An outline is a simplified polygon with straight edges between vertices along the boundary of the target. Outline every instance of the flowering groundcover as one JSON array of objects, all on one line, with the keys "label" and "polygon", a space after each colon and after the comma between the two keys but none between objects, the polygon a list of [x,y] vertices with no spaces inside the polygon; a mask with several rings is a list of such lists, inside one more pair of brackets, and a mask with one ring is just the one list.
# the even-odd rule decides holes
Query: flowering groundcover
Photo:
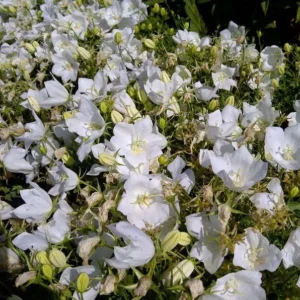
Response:
[{"label": "flowering groundcover", "polygon": [[113,299],[243,299],[300,298],[300,223],[299,219],[300,149],[300,103],[295,94],[279,103],[278,95],[287,94],[298,85],[299,49],[287,44],[282,49],[275,45],[257,47],[247,36],[245,28],[232,22],[215,36],[202,36],[188,29],[187,22],[181,29],[167,28],[163,23],[169,16],[169,12],[157,4],[149,7],[140,0],[106,1],[23,1],[3,0],[1,8],[0,85],[1,89],[0,132],[1,197],[0,202],[0,270],[11,275],[5,279],[3,296],[9,299],[20,299],[27,289],[40,286],[52,292],[52,299],[95,299],[102,296]]}]

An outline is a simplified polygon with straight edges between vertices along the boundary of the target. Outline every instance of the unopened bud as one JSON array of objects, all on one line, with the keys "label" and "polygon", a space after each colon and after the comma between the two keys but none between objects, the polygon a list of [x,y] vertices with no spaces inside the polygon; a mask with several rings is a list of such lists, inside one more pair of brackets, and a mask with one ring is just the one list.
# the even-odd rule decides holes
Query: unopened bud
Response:
[{"label": "unopened bud", "polygon": [[183,28],[184,26],[184,29],[188,30],[190,25],[189,22],[185,22]]},{"label": "unopened bud", "polygon": [[127,94],[128,93],[130,97],[134,97],[135,95],[135,89],[131,86],[129,86],[127,90]]},{"label": "unopened bud", "polygon": [[49,259],[52,265],[59,268],[64,267],[66,263],[67,259],[64,253],[61,251],[57,249],[54,249],[50,251],[49,255]]},{"label": "unopened bud", "polygon": [[165,129],[166,125],[166,120],[164,118],[160,118],[158,124],[161,129]]},{"label": "unopened bud", "polygon": [[136,108],[136,107],[132,105],[128,105],[130,106],[127,106],[127,110],[129,117],[135,120],[141,118],[141,114],[140,113]]},{"label": "unopened bud", "polygon": [[50,281],[52,281],[53,277],[53,271],[50,265],[45,264],[45,265],[42,266],[42,271],[45,277]]},{"label": "unopened bud", "polygon": [[160,7],[158,3],[155,3],[153,8],[153,12],[155,13],[159,13],[160,11]]},{"label": "unopened bud", "polygon": [[213,111],[219,104],[218,100],[214,99],[212,100],[211,100],[208,106],[208,109],[211,111]]},{"label": "unopened bud", "polygon": [[13,6],[9,6],[8,8],[10,12],[15,13],[17,12],[16,8]]},{"label": "unopened bud", "polygon": [[167,273],[167,275],[163,280],[164,285],[167,286],[173,286],[179,284],[181,284],[185,279],[189,277],[194,270],[194,266],[193,262],[187,259],[186,259],[182,261],[172,270],[173,271]]},{"label": "unopened bud", "polygon": [[140,90],[137,91],[137,96],[140,102],[144,104],[148,101],[148,97],[145,91],[140,89]]},{"label": "unopened bud", "polygon": [[78,292],[82,294],[83,293],[86,291],[89,285],[90,279],[89,281],[89,276],[85,273],[81,273],[78,277],[76,281],[76,288]]},{"label": "unopened bud", "polygon": [[169,99],[169,109],[172,110],[175,114],[179,114],[181,110],[180,111],[180,107],[176,98],[175,97],[171,97],[171,99]]},{"label": "unopened bud", "polygon": [[91,58],[91,55],[89,51],[82,47],[78,47],[77,51],[78,51],[79,54],[83,59],[88,60]]},{"label": "unopened bud", "polygon": [[153,25],[151,23],[147,25],[149,26],[147,28],[150,32],[153,28]]},{"label": "unopened bud", "polygon": [[33,41],[32,44],[35,48],[36,49],[40,47],[39,43],[37,41]]},{"label": "unopened bud", "polygon": [[27,50],[31,53],[34,53],[36,51],[35,47],[31,44],[29,43],[25,43],[24,45]]},{"label": "unopened bud", "polygon": [[279,83],[278,79],[272,79],[271,84],[272,82],[272,86],[276,89],[277,88],[279,88]]},{"label": "unopened bud", "polygon": [[168,164],[168,158],[164,155],[163,155],[159,157],[158,160],[161,165],[163,165],[163,166]]},{"label": "unopened bud", "polygon": [[156,46],[153,40],[149,39],[145,39],[144,44],[147,48],[154,49],[156,48]]},{"label": "unopened bud", "polygon": [[213,58],[216,58],[218,53],[218,49],[217,46],[212,46],[210,51]]},{"label": "unopened bud", "polygon": [[190,244],[191,242],[191,238],[189,234],[185,232],[180,232],[180,234],[178,238],[178,244],[180,244],[182,246],[186,246]]},{"label": "unopened bud", "polygon": [[162,246],[163,252],[168,252],[170,251],[177,246],[179,237],[180,237],[180,232],[178,230],[174,230],[170,232],[164,237],[164,238],[162,242]]},{"label": "unopened bud", "polygon": [[27,100],[30,105],[34,110],[34,111],[38,113],[42,110],[41,109],[40,105],[38,101],[35,97],[31,96],[30,95],[27,99]]},{"label": "unopened bud", "polygon": [[108,105],[104,102],[101,102],[100,105],[100,109],[102,113],[106,113],[108,109],[107,106]]},{"label": "unopened bud", "polygon": [[123,121],[124,117],[123,118],[122,114],[115,110],[112,110],[111,114],[111,118],[113,123],[116,124]]},{"label": "unopened bud", "polygon": [[36,255],[36,260],[41,264],[46,265],[50,265],[50,261],[48,259],[46,251],[39,251]]},{"label": "unopened bud", "polygon": [[75,160],[73,158],[69,153],[65,153],[62,157],[62,161],[65,162],[63,163],[69,167],[73,166],[75,164]]},{"label": "unopened bud", "polygon": [[293,47],[293,45],[292,47],[289,43],[285,43],[284,46],[284,50],[288,53],[290,53],[292,51]]},{"label": "unopened bud", "polygon": [[257,31],[257,35],[259,39],[262,35],[262,32],[261,31]]},{"label": "unopened bud", "polygon": [[44,145],[40,145],[39,148],[40,151],[42,155],[46,155],[47,153],[47,149]]},{"label": "unopened bud", "polygon": [[281,64],[278,69],[280,75],[284,75],[285,71],[285,64]]},{"label": "unopened bud", "polygon": [[31,80],[30,75],[31,74],[27,71],[24,71],[23,74],[23,76],[26,81],[30,81]]},{"label": "unopened bud", "polygon": [[116,43],[116,44],[120,45],[122,43],[123,37],[121,32],[117,32],[114,36],[114,40]]},{"label": "unopened bud", "polygon": [[235,100],[234,96],[230,96],[226,99],[225,103],[228,105],[234,106],[235,102]]},{"label": "unopened bud", "polygon": [[144,23],[142,24],[141,25],[141,29],[144,30],[146,29],[146,24]]},{"label": "unopened bud", "polygon": [[295,197],[297,196],[299,192],[299,188],[295,186],[294,186],[290,192],[290,197],[294,198]]},{"label": "unopened bud", "polygon": [[161,74],[161,78],[164,83],[167,83],[171,81],[171,80],[167,72],[166,71],[162,71]]},{"label": "unopened bud", "polygon": [[164,16],[162,17],[167,16],[167,12],[165,8],[163,6],[160,10],[161,17],[162,16]]},{"label": "unopened bud", "polygon": [[98,159],[101,164],[105,166],[112,166],[116,164],[116,161],[114,156],[109,153],[105,152],[104,152],[99,155]]}]

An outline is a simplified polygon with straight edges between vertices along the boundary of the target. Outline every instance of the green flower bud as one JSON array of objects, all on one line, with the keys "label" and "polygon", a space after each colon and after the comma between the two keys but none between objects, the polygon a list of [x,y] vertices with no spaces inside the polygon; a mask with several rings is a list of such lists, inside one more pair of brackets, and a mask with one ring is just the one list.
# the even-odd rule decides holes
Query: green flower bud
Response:
[{"label": "green flower bud", "polygon": [[142,24],[141,25],[141,29],[144,30],[146,29],[146,24],[144,23]]},{"label": "green flower bud", "polygon": [[235,100],[234,96],[229,96],[226,100],[225,102],[227,106],[227,104],[228,104],[232,106],[234,106],[235,102]]},{"label": "green flower bud", "polygon": [[79,293],[84,293],[87,289],[89,285],[89,276],[85,273],[81,273],[78,277],[76,281],[76,288]]},{"label": "green flower bud", "polygon": [[66,263],[67,259],[64,253],[61,251],[57,249],[54,249],[50,251],[49,255],[49,259],[52,265],[59,268],[64,267]]},{"label": "green flower bud", "polygon": [[284,48],[285,52],[290,53],[292,51],[293,47],[293,45],[292,47],[289,43],[285,43],[284,46]]},{"label": "green flower bud", "polygon": [[63,163],[69,167],[73,166],[75,164],[75,160],[73,158],[69,153],[65,153],[62,157],[62,161],[65,162]]},{"label": "green flower bud", "polygon": [[164,118],[160,118],[158,124],[161,129],[165,129],[166,127],[166,120]]},{"label": "green flower bud", "polygon": [[36,255],[36,260],[41,264],[46,265],[50,265],[50,261],[48,259],[46,251],[39,251]]},{"label": "green flower bud", "polygon": [[168,163],[168,158],[164,155],[163,155],[159,157],[158,160],[161,165],[167,165]]},{"label": "green flower bud", "polygon": [[52,281],[53,277],[53,271],[50,265],[45,264],[45,265],[42,266],[42,271],[44,276],[50,281]]},{"label": "green flower bud", "polygon": [[272,86],[276,89],[277,88],[279,88],[279,83],[278,79],[272,79],[271,84],[272,82]]},{"label": "green flower bud", "polygon": [[189,22],[185,22],[184,25],[184,29],[188,30],[190,25]]},{"label": "green flower bud", "polygon": [[98,159],[101,164],[105,166],[112,166],[116,164],[116,161],[114,156],[109,153],[105,152],[104,152],[99,155]]},{"label": "green flower bud", "polygon": [[162,71],[161,74],[161,78],[164,83],[167,83],[171,81],[171,80],[167,72],[166,71]]},{"label": "green flower bud", "polygon": [[77,6],[82,6],[83,3],[82,0],[76,0],[76,3],[79,5]]},{"label": "green flower bud", "polygon": [[117,32],[114,36],[114,40],[116,43],[116,44],[120,45],[122,43],[123,37],[121,32]]},{"label": "green flower bud", "polygon": [[46,155],[47,153],[47,149],[44,145],[40,145],[42,146],[39,146],[39,149],[42,155]]},{"label": "green flower bud", "polygon": [[178,230],[174,230],[170,232],[165,236],[165,237],[162,242],[162,246],[163,252],[168,252],[175,248],[177,246],[179,237],[180,237],[180,232]]},{"label": "green flower bud", "polygon": [[208,109],[212,111],[213,110],[219,105],[219,104],[218,100],[214,99],[212,100],[211,100],[208,106]]},{"label": "green flower bud", "polygon": [[296,186],[295,186],[291,189],[290,193],[290,197],[293,198],[297,196],[299,192],[299,188]]},{"label": "green flower bud", "polygon": [[135,95],[135,89],[131,86],[129,86],[127,90],[127,94],[128,93],[130,97],[134,97]]},{"label": "green flower bud", "polygon": [[153,25],[151,23],[147,25],[149,26],[147,28],[150,32],[153,28]]},{"label": "green flower bud", "polygon": [[185,232],[180,232],[180,234],[178,238],[178,244],[183,245],[181,246],[186,246],[190,244],[191,242],[191,238],[189,234]]},{"label": "green flower bud", "polygon": [[36,48],[35,49],[39,48],[40,46],[38,42],[37,41],[33,41],[32,45]]},{"label": "green flower bud", "polygon": [[262,35],[262,32],[261,31],[257,31],[257,35],[259,39]]},{"label": "green flower bud", "polygon": [[135,34],[139,33],[140,31],[139,27],[140,26],[136,25],[135,24],[134,29]]},{"label": "green flower bud", "polygon": [[135,106],[131,105],[129,106],[127,106],[127,111],[130,118],[136,120],[140,118],[141,118],[141,114],[140,113],[136,108]]},{"label": "green flower bud", "polygon": [[108,107],[107,109],[107,104],[105,102],[101,102],[100,105],[100,109],[102,113],[107,113]]},{"label": "green flower bud", "polygon": [[15,14],[17,11],[15,7],[13,6],[9,6],[8,8],[10,12],[11,12]]},{"label": "green flower bud", "polygon": [[31,44],[29,43],[25,43],[24,45],[27,50],[31,53],[34,53],[36,51],[35,47]]},{"label": "green flower bud", "polygon": [[174,28],[169,28],[169,33],[170,35],[174,35],[175,31]]},{"label": "green flower bud", "polygon": [[111,118],[113,123],[116,124],[123,121],[124,117],[123,118],[122,114],[115,110],[112,110],[111,114]]},{"label": "green flower bud", "polygon": [[159,13],[160,11],[160,7],[158,3],[155,3],[153,8],[153,12],[155,13]]},{"label": "green flower bud", "polygon": [[88,60],[91,58],[91,55],[89,51],[82,47],[78,47],[77,51],[78,51],[79,54],[83,59]]},{"label": "green flower bud", "polygon": [[168,13],[167,12],[165,8],[163,6],[160,10],[161,17],[162,16],[164,16],[162,17],[167,16]]},{"label": "green flower bud", "polygon": [[137,96],[140,102],[144,104],[147,102],[148,102],[148,97],[145,91],[140,89],[140,90],[137,91]]},{"label": "green flower bud", "polygon": [[30,75],[31,74],[27,71],[24,71],[23,74],[23,76],[26,81],[30,81],[31,80]]},{"label": "green flower bud", "polygon": [[278,69],[280,75],[284,75],[285,71],[285,64],[281,64]]},{"label": "green flower bud", "polygon": [[216,46],[212,46],[210,52],[213,58],[216,58],[218,53],[218,47]]},{"label": "green flower bud", "polygon": [[144,44],[147,48],[154,49],[156,48],[156,46],[153,40],[149,39],[145,39]]}]

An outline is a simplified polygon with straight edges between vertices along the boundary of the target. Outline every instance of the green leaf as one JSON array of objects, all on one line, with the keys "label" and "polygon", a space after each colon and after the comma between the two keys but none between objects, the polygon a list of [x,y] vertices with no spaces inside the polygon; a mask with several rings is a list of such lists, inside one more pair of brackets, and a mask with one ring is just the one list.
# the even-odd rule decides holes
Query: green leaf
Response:
[{"label": "green leaf", "polygon": [[300,20],[300,6],[298,6],[296,17],[296,19],[295,23],[298,23]]},{"label": "green leaf", "polygon": [[300,210],[300,203],[294,202],[289,202],[288,205],[288,207],[291,211]]},{"label": "green leaf", "polygon": [[243,212],[235,209],[231,208],[231,212],[235,214],[241,214],[245,215],[247,214]]},{"label": "green leaf", "polygon": [[194,0],[184,0],[185,4],[185,9],[186,13],[190,20],[190,30],[193,31],[198,32],[202,34],[205,34],[207,31],[204,21],[201,15],[200,15]]}]

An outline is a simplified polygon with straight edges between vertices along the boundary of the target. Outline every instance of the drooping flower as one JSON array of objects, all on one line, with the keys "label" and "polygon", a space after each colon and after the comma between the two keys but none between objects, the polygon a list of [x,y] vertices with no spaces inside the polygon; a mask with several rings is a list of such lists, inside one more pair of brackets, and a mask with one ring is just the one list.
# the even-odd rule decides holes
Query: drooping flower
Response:
[{"label": "drooping flower", "polygon": [[123,239],[126,245],[125,247],[121,247],[117,246],[114,247],[114,257],[110,259],[106,259],[106,261],[109,265],[118,269],[129,269],[127,268],[142,266],[148,263],[152,258],[154,256],[155,250],[152,240],[142,231],[133,225],[129,224],[128,222],[120,221],[119,223],[111,224],[107,226],[112,233],[117,236]]}]

